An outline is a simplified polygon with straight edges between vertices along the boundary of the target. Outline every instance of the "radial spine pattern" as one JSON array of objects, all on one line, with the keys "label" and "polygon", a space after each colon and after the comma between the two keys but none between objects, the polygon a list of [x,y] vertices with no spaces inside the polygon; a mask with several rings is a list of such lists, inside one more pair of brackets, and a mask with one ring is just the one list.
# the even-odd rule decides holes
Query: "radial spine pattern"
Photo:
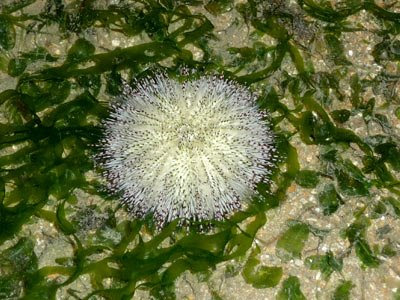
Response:
[{"label": "radial spine pattern", "polygon": [[122,195],[122,201],[135,216],[141,217],[152,212],[160,227],[177,218],[188,221],[221,219],[240,208],[242,203],[250,198],[254,190],[256,183],[268,177],[275,160],[273,136],[263,115],[256,106],[255,97],[248,89],[233,82],[216,76],[204,76],[197,79],[188,80],[182,83],[165,75],[158,74],[153,78],[148,78],[139,82],[134,90],[126,85],[124,95],[117,104],[113,104],[110,117],[103,122],[104,136],[100,143],[101,152],[99,156],[109,189]]}]

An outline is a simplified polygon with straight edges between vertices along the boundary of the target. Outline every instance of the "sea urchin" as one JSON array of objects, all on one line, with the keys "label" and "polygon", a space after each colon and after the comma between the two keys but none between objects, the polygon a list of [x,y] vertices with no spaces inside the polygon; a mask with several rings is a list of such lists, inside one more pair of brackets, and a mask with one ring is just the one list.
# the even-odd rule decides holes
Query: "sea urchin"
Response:
[{"label": "sea urchin", "polygon": [[159,73],[153,78],[148,78],[138,82],[135,89],[125,86],[124,92],[117,104],[113,104],[110,115],[103,123],[104,137],[100,142],[100,153],[98,157],[110,190],[121,195],[122,201],[135,216],[140,217],[152,213],[159,227],[177,218],[185,221],[220,220],[241,207],[242,202],[250,198],[257,183],[268,176],[275,160],[273,138],[264,114],[259,111],[255,102],[256,98],[248,89],[232,81],[215,76],[208,75],[182,82]]}]

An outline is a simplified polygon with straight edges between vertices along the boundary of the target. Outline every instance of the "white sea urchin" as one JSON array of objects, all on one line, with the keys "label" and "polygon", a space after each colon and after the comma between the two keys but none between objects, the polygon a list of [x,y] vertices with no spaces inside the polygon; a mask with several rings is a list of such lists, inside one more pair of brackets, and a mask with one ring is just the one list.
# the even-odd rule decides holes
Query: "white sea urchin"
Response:
[{"label": "white sea urchin", "polygon": [[174,79],[159,74],[153,78],[148,78],[139,82],[133,91],[127,84],[123,96],[118,103],[113,105],[110,117],[103,122],[104,130],[104,138],[100,141],[101,154],[99,155],[109,189],[120,194],[123,202],[135,216],[142,217],[148,213],[152,213],[160,227],[177,218],[188,221],[199,220],[221,219],[230,213],[239,209],[242,202],[250,198],[257,182],[268,176],[275,159],[273,141],[273,136],[263,115],[255,104],[255,97],[248,89],[233,82],[216,76],[205,76],[180,83]]}]

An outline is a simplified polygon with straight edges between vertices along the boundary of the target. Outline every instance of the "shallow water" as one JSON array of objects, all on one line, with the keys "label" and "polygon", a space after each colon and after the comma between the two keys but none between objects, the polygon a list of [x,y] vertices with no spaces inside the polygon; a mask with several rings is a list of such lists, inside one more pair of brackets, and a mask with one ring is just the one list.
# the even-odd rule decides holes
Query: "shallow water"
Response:
[{"label": "shallow water", "polygon": [[[129,1],[6,0],[0,3],[0,293],[0,299],[239,299],[245,297],[256,299],[400,299],[400,221],[399,156],[400,108],[399,104],[400,6],[397,2],[377,1],[283,1],[214,0],[210,1]],[[248,87],[258,96],[257,105],[269,115],[280,159],[269,183],[260,183],[250,204],[224,221],[180,229],[175,221],[158,232],[151,217],[141,220],[133,218],[113,195],[104,190],[104,182],[92,160],[102,131],[98,124],[108,116],[108,103],[121,93],[123,80],[131,84],[159,70],[178,78],[189,69],[194,75],[219,74]]]}]

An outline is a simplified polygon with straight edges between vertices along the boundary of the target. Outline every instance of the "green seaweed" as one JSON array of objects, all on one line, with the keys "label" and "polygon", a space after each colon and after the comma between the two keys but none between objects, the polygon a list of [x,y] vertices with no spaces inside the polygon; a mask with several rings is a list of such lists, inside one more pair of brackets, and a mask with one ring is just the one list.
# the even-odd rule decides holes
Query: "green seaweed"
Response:
[{"label": "green seaweed", "polygon": [[342,198],[340,196],[337,192],[333,184],[329,184],[324,187],[324,189],[318,195],[318,199],[321,206],[323,210],[323,214],[325,215],[329,215],[335,212],[343,202]]},{"label": "green seaweed", "polygon": [[325,35],[325,40],[327,44],[327,46],[330,51],[330,55],[331,59],[335,65],[347,65],[351,64],[347,59],[344,54],[344,50],[342,45],[339,39],[334,34],[330,33]]},{"label": "green seaweed", "polygon": [[250,255],[243,269],[243,276],[246,282],[250,284],[256,288],[263,288],[272,287],[276,286],[279,282],[282,276],[282,269],[283,268],[279,267],[259,266],[260,262],[255,256],[260,253],[260,249],[256,248]]},{"label": "green seaweed", "polygon": [[299,279],[295,276],[290,276],[282,283],[282,287],[281,289],[277,295],[276,299],[279,300],[306,300],[306,298],[302,292],[301,292]]},{"label": "green seaweed", "polygon": [[393,197],[385,197],[382,201],[387,204],[389,204],[393,210],[394,214],[398,217],[400,217],[400,200]]},{"label": "green seaweed", "polygon": [[356,254],[364,266],[373,268],[379,266],[380,262],[379,258],[375,254],[372,250],[365,237],[367,228],[370,224],[370,220],[363,216],[357,218],[355,222],[350,225],[346,230],[345,234],[351,244],[354,246]]},{"label": "green seaweed", "polygon": [[308,170],[300,170],[296,175],[295,179],[296,183],[305,188],[315,188],[319,182],[319,179],[318,174],[316,171]]},{"label": "green seaweed", "polygon": [[15,45],[16,34],[14,25],[13,24],[7,16],[5,15],[0,14],[0,48],[6,50],[11,50]]},{"label": "green seaweed", "polygon": [[[341,272],[349,255],[356,255],[363,267],[377,268],[384,263],[380,255],[388,259],[400,255],[389,239],[375,245],[367,236],[368,227],[380,217],[400,218],[399,162],[400,148],[391,117],[400,118],[399,107],[394,107],[392,117],[383,110],[392,105],[399,106],[396,91],[399,75],[385,69],[390,63],[399,64],[400,14],[371,0],[341,2],[335,5],[328,1],[299,0],[294,3],[286,1],[249,1],[235,5],[231,0],[194,1],[145,0],[132,4],[129,0],[103,7],[95,1],[77,1],[49,0],[38,8],[30,10],[39,0],[21,0],[2,3],[0,14],[0,70],[10,84],[0,91],[0,110],[4,117],[0,125],[0,243],[10,245],[2,248],[0,267],[0,298],[55,299],[61,290],[74,299],[131,299],[138,290],[145,290],[154,299],[176,299],[175,282],[187,270],[208,281],[210,273],[223,262],[229,262],[225,276],[243,276],[245,282],[255,288],[275,288],[284,277],[276,299],[305,299],[297,277],[287,276],[283,263],[291,259],[301,259],[310,234],[322,241],[328,232],[300,221],[289,221],[277,238],[276,253],[284,262],[273,266],[261,264],[259,243],[255,243],[260,228],[269,226],[265,211],[279,207],[288,197],[294,184],[310,189],[316,188],[323,219],[335,215],[355,199],[363,207],[355,212],[353,224],[340,227],[350,246],[344,253],[325,252],[306,256],[304,262],[309,269],[320,271],[326,280]],[[257,193],[247,207],[223,222],[211,221],[211,230],[200,231],[201,223],[184,230],[173,221],[159,233],[151,220],[122,220],[115,216],[121,210],[116,197],[107,194],[99,181],[89,175],[97,171],[92,158],[98,149],[94,146],[101,137],[99,122],[108,116],[106,101],[120,94],[122,81],[132,83],[162,67],[167,74],[178,75],[184,67],[203,73],[220,73],[257,91],[259,108],[269,114],[270,127],[276,132],[275,141],[279,160],[271,178],[272,184],[264,182],[257,186]],[[40,269],[34,249],[38,242],[30,238],[30,228],[39,220],[53,225],[60,238],[66,241],[72,250],[72,255],[65,254]],[[374,35],[370,53],[381,71],[366,77],[357,63],[345,55],[346,35],[358,31]],[[248,44],[237,46],[234,42],[221,46],[221,31],[217,32],[214,20],[231,13],[236,17],[231,26],[249,27]],[[22,37],[49,35],[49,28],[54,32],[55,42],[71,44],[65,52],[57,55],[39,42],[25,51]],[[144,40],[125,47],[100,47],[92,34],[96,29],[129,41]],[[81,208],[75,194],[81,190],[107,204],[106,209],[94,204],[86,207],[91,213]],[[371,31],[349,19],[361,11],[376,21],[378,28]],[[314,148],[320,165],[304,166],[299,144],[308,151],[308,145]],[[333,292],[332,299],[349,299],[353,283],[343,280]],[[361,134],[353,127],[359,116],[368,128],[376,125],[381,130],[379,134]],[[77,291],[70,287],[85,275],[90,279],[91,290]],[[330,65],[328,70],[320,71],[314,64],[319,56]],[[211,289],[214,299],[225,298],[224,292]],[[201,59],[195,58],[192,45],[202,52]],[[323,51],[318,51],[315,41],[322,42]],[[377,237],[387,235],[382,228]],[[227,52],[228,59],[219,52]],[[377,194],[386,196],[377,200]]]},{"label": "green seaweed", "polygon": [[333,119],[337,122],[341,123],[345,123],[350,117],[351,113],[349,110],[343,109],[341,110],[336,110],[331,112],[331,115]]},{"label": "green seaweed", "polygon": [[34,252],[34,243],[32,240],[25,238],[21,238],[15,245],[5,250],[1,254],[1,261],[0,266],[2,270],[2,273],[0,277],[0,295],[2,298],[15,297],[19,297],[23,290],[23,286],[33,286],[35,279],[35,275],[38,268],[38,260]]},{"label": "green seaweed", "polygon": [[320,270],[325,280],[328,280],[330,276],[334,271],[337,272],[341,272],[343,265],[343,259],[334,257],[333,253],[329,251],[324,255],[316,255],[310,256],[305,259],[305,264],[312,270]]},{"label": "green seaweed", "polygon": [[398,289],[397,291],[393,293],[393,300],[397,300],[400,299],[400,293]]},{"label": "green seaweed", "polygon": [[350,296],[350,292],[351,290],[354,286],[352,282],[350,281],[345,281],[343,280],[337,288],[336,288],[332,297],[332,300],[344,300],[351,299]]},{"label": "green seaweed", "polygon": [[285,232],[280,238],[277,243],[276,250],[278,256],[285,260],[296,258],[301,258],[301,253],[310,232],[309,226],[303,223],[293,222]]}]

